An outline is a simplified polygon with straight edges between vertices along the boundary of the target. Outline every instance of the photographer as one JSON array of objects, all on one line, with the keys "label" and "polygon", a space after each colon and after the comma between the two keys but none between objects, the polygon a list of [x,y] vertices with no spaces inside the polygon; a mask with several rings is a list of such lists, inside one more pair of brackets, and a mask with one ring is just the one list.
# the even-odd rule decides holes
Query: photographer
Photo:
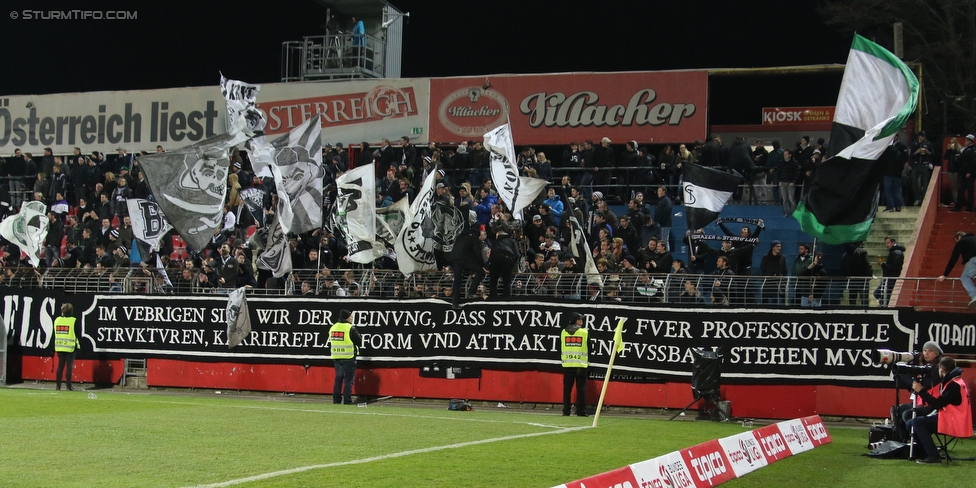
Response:
[{"label": "photographer", "polygon": [[936,464],[942,462],[932,438],[932,433],[939,432],[958,437],[971,437],[973,433],[972,426],[972,414],[968,389],[965,380],[961,377],[962,369],[957,367],[953,358],[945,357],[939,361],[938,369],[941,380],[941,386],[938,397],[934,397],[923,384],[917,381],[913,383],[912,388],[922,398],[924,405],[915,408],[916,416],[908,422],[908,427],[914,430],[914,436],[924,450],[925,457],[917,460],[918,464]]},{"label": "photographer", "polygon": [[[921,384],[928,390],[938,385],[940,381],[938,366],[943,354],[941,347],[935,341],[928,341],[923,346],[922,352],[913,365],[899,364],[898,372],[895,376],[896,388],[912,389],[916,380],[921,380]],[[912,419],[912,402],[893,406],[892,417],[898,439],[904,442],[909,442],[909,429],[906,425],[908,421]],[[906,369],[910,373],[903,373]]]}]

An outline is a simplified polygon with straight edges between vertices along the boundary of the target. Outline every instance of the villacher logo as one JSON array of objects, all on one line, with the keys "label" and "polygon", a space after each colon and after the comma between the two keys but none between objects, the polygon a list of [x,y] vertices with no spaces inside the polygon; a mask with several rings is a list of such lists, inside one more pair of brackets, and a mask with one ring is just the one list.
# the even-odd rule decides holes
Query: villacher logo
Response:
[{"label": "villacher logo", "polygon": [[506,98],[495,90],[474,86],[459,89],[444,98],[438,109],[438,118],[444,127],[455,134],[467,137],[480,136],[505,123],[509,115],[509,104]]}]

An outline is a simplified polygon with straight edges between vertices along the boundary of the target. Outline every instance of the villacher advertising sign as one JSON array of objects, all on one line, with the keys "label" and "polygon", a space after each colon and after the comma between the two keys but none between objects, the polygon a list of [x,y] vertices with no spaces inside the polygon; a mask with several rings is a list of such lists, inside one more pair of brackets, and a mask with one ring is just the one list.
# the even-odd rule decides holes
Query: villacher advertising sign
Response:
[{"label": "villacher advertising sign", "polygon": [[598,140],[607,136],[617,144],[635,140],[641,143],[665,143],[686,142],[704,138],[706,134],[707,71],[664,71],[660,72],[580,73],[534,75],[506,75],[431,79],[430,94],[430,140],[451,141],[475,139],[510,120],[516,144],[565,144],[571,141]]}]

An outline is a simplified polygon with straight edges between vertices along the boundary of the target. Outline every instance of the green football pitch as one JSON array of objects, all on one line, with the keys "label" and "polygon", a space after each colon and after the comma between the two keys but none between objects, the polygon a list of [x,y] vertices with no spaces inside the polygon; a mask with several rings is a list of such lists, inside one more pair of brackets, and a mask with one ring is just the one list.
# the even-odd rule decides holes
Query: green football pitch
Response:
[{"label": "green football pitch", "polygon": [[[0,487],[117,486],[454,487],[548,487],[592,475],[745,430],[739,423],[670,421],[654,416],[618,413],[602,415],[597,428],[591,428],[592,418],[562,417],[557,410],[481,407],[469,412],[447,411],[445,403],[417,405],[404,401],[371,404],[367,407],[332,405],[329,397],[141,391],[53,391],[48,385],[0,389]],[[921,466],[902,460],[866,459],[867,425],[848,421],[853,427],[827,425],[834,443],[781,461],[724,486],[872,486],[924,482],[925,487],[974,486],[976,463],[963,461],[944,466]],[[966,440],[953,451],[958,456],[976,456],[976,441]]]}]

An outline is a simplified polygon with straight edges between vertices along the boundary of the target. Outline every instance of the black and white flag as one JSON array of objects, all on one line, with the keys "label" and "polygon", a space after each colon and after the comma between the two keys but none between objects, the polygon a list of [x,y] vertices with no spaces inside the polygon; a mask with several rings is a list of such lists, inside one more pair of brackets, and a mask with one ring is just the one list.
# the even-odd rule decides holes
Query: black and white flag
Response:
[{"label": "black and white flag", "polygon": [[265,226],[265,201],[267,193],[263,188],[249,187],[240,191],[239,195],[245,204],[249,212],[255,221],[255,228],[261,228]]},{"label": "black and white flag", "polygon": [[336,178],[337,191],[336,212],[336,221],[346,239],[349,260],[356,263],[367,264],[382,256],[386,247],[376,239],[376,222],[374,164],[364,165],[347,172]]},{"label": "black and white flag", "polygon": [[246,300],[245,287],[240,287],[230,293],[226,307],[227,339],[228,348],[232,349],[241,343],[244,338],[251,333],[251,322]]},{"label": "black and white flag", "polygon": [[389,206],[376,209],[376,238],[384,244],[388,248],[394,247],[397,236],[399,235],[404,225],[410,204],[408,198],[404,197]]},{"label": "black and white flag", "polygon": [[131,222],[134,237],[148,244],[150,253],[160,248],[160,242],[173,226],[168,222],[157,202],[143,199],[131,198],[126,201]]},{"label": "black and white flag", "polygon": [[687,216],[688,228],[693,229],[701,229],[715,220],[727,202],[743,179],[741,175],[735,172],[729,173],[696,164],[684,164],[682,169],[683,183],[682,187]]},{"label": "black and white flag", "polygon": [[199,251],[205,248],[217,229],[223,225],[223,208],[230,162],[229,153],[233,147],[246,141],[252,134],[245,126],[244,119],[238,118],[228,132],[176,150],[139,157],[138,160],[158,204],[173,226],[193,249]]},{"label": "black and white flag", "polygon": [[437,201],[433,207],[432,216],[434,244],[434,249],[438,251],[449,252],[453,249],[456,239],[463,231],[466,218],[459,208],[444,201]]},{"label": "black and white flag", "polygon": [[47,236],[50,222],[47,216],[47,206],[41,201],[28,201],[22,205],[19,213],[8,216],[0,224],[0,235],[20,248],[26,255],[32,266],[37,267],[40,263],[42,255],[42,246]]},{"label": "black and white flag", "polygon": [[884,164],[879,159],[898,132],[917,110],[921,84],[911,69],[895,55],[877,44],[856,34],[848,58],[836,105],[828,152],[832,156],[820,165],[793,214],[803,231],[831,245],[866,240],[876,217],[879,191],[884,179]]},{"label": "black and white flag", "polygon": [[436,172],[432,172],[426,179],[418,194],[404,217],[404,224],[395,242],[395,248],[399,270],[407,277],[416,272],[433,270],[437,268],[434,252],[434,227],[432,218],[434,202]]},{"label": "black and white flag", "polygon": [[270,173],[274,180],[277,193],[279,199],[276,210],[280,224],[286,233],[300,233],[320,228],[323,222],[323,179],[326,171],[322,161],[320,136],[321,132],[321,115],[316,115],[286,134],[267,144],[251,141],[251,161],[257,175]]},{"label": "black and white flag", "polygon": [[220,86],[222,95],[226,102],[228,117],[228,121],[233,122],[243,115],[248,129],[255,133],[262,133],[268,121],[263,112],[256,108],[256,100],[261,86],[225,78],[221,72],[220,77]]},{"label": "black and white flag", "polygon": [[546,180],[519,175],[510,124],[506,123],[489,132],[484,135],[484,148],[489,151],[491,175],[500,198],[510,210],[513,216],[520,216],[523,209],[532,203],[548,184]]},{"label": "black and white flag", "polygon": [[290,251],[286,234],[281,227],[278,220],[276,218],[268,230],[267,239],[264,251],[260,253],[257,259],[257,264],[258,268],[272,271],[274,277],[279,278],[291,272],[293,268]]},{"label": "black and white flag", "polygon": [[570,242],[571,251],[575,259],[584,259],[584,271],[588,284],[599,287],[602,291],[603,287],[603,282],[593,259],[593,256],[586,239],[585,234],[579,222],[574,216],[570,216],[571,237]]}]

